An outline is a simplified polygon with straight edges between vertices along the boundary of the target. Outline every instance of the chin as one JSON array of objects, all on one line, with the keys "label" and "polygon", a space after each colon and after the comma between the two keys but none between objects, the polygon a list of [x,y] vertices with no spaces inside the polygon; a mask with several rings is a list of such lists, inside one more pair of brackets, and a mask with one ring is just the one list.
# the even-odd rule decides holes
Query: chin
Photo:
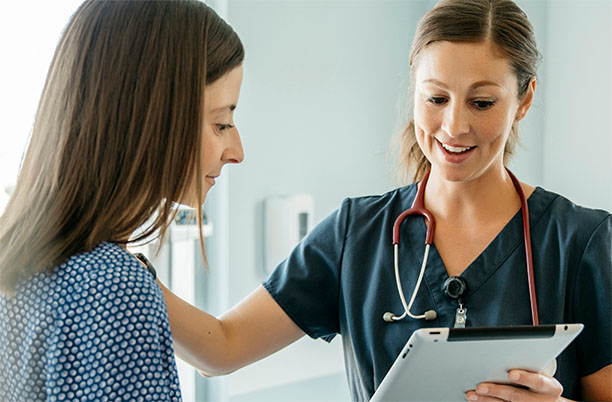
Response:
[{"label": "chin", "polygon": [[433,173],[435,171],[436,175],[449,182],[453,182],[457,183],[460,182],[471,181],[474,177],[474,173],[472,170],[465,168],[460,168],[444,166],[435,166],[431,169]]},{"label": "chin", "polygon": [[[195,197],[191,198],[187,201],[179,203],[185,206],[196,210],[198,209],[198,201],[197,201]],[[202,207],[204,204],[206,200],[206,193],[203,193],[201,197],[202,202],[199,206]]]}]

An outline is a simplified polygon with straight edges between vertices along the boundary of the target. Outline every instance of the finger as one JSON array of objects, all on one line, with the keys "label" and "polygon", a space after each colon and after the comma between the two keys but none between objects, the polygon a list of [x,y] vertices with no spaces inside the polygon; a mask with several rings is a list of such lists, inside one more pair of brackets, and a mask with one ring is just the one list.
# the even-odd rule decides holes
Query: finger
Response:
[{"label": "finger", "polygon": [[512,382],[526,387],[535,392],[542,394],[560,396],[563,391],[562,385],[553,377],[542,374],[530,372],[522,370],[511,370],[508,375],[508,377]]},{"label": "finger", "polygon": [[[494,400],[496,401],[500,400],[505,401],[534,401],[536,394],[528,390],[511,385],[488,383],[481,383],[476,387],[475,391],[478,396],[477,401],[481,402],[482,401]],[[483,399],[486,397],[492,399]]]},{"label": "finger", "polygon": [[477,394],[474,390],[469,390],[471,391],[466,392],[466,400],[470,401],[487,402],[500,402],[501,400],[497,398],[489,396]]}]

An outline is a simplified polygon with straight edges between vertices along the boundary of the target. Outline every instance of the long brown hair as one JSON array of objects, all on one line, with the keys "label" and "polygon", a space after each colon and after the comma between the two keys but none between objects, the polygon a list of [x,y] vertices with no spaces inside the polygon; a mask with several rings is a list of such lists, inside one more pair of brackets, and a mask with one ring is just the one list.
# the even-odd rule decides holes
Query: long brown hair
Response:
[{"label": "long brown hair", "polygon": [[[410,68],[413,79],[420,52],[431,43],[439,41],[462,42],[474,43],[491,40],[508,60],[518,79],[518,94],[520,99],[526,92],[531,80],[537,76],[536,69],[541,57],[536,45],[534,30],[525,13],[511,0],[442,0],[419,21],[412,45],[410,57]],[[398,160],[396,175],[402,183],[419,181],[432,166],[421,150],[416,140],[414,125],[414,121],[411,117],[394,142],[394,146]],[[514,123],[504,150],[504,163],[506,163],[519,142],[518,133],[518,125]]]},{"label": "long brown hair", "polygon": [[183,199],[194,182],[200,197],[202,184],[200,152],[205,86],[241,64],[244,57],[243,47],[236,33],[210,8],[200,1],[112,1],[86,0],[71,18],[62,35],[51,64],[36,115],[32,133],[14,192],[0,220],[0,292],[11,294],[17,283],[35,273],[55,267],[73,254],[90,250],[103,241],[126,243],[136,229],[149,222],[143,231],[132,242],[163,235],[175,213],[174,203]]}]

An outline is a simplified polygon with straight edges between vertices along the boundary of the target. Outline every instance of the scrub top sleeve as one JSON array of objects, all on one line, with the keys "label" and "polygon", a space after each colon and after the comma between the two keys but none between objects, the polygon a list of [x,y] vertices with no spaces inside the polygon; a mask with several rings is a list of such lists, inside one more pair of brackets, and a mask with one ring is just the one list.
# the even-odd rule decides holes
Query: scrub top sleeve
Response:
[{"label": "scrub top sleeve", "polygon": [[339,331],[339,279],[350,205],[348,198],[343,203],[340,209],[334,212],[313,229],[298,245],[291,253],[289,257],[281,263],[263,284],[269,293],[299,328],[312,338],[322,338],[329,342]]},{"label": "scrub top sleeve", "polygon": [[576,276],[572,306],[574,322],[585,324],[583,332],[576,340],[578,364],[578,373],[583,377],[595,372],[611,363],[612,345],[611,319],[612,291],[612,216],[608,215],[599,225],[592,234],[586,245]]}]

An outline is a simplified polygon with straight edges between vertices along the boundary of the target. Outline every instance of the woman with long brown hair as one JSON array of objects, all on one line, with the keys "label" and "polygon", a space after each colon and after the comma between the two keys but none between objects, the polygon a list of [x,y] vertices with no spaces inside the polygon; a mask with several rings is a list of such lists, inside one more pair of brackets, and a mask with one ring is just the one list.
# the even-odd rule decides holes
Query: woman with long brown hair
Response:
[{"label": "woman with long brown hair", "polygon": [[127,243],[163,236],[176,211],[176,202],[193,206],[200,222],[202,203],[224,164],[242,162],[243,148],[233,118],[242,79],[243,45],[234,31],[211,9],[200,1],[104,1],[86,0],[72,16],[59,41],[42,94],[29,143],[15,189],[0,219],[0,397],[4,401],[123,399],[138,400],[147,396],[157,400],[180,400],[180,393],[171,336],[163,294],[145,265],[125,250]]}]

